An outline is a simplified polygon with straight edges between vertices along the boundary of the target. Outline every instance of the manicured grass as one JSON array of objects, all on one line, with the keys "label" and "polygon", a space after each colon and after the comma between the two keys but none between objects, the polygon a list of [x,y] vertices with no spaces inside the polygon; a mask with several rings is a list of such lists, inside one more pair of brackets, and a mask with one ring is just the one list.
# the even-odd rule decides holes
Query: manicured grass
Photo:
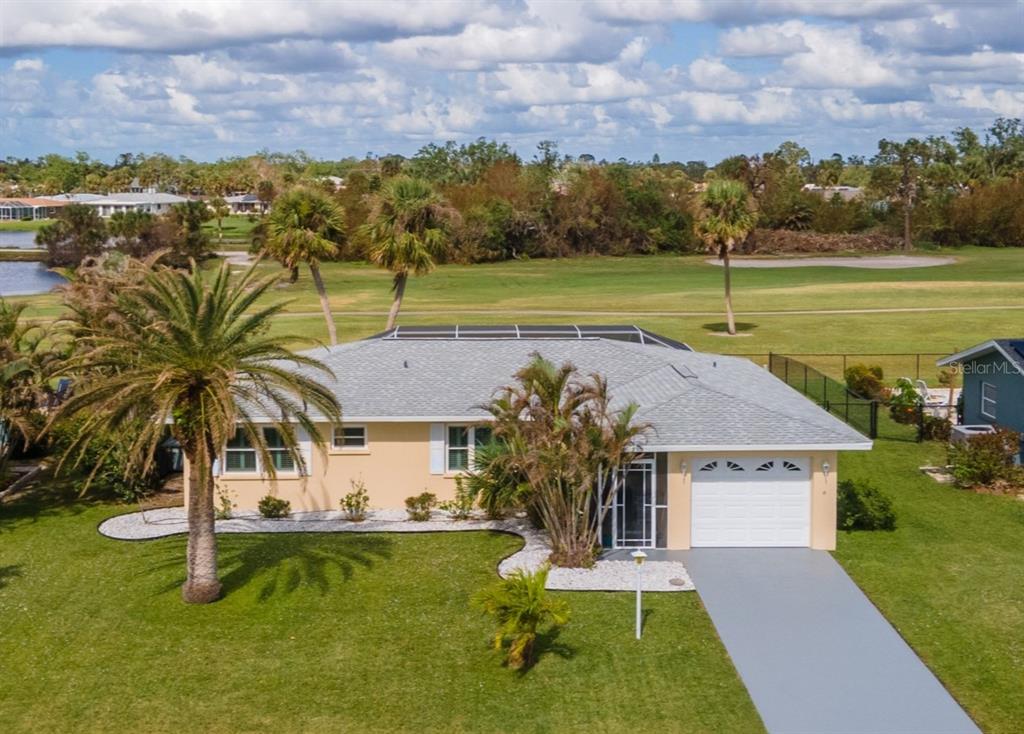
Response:
[{"label": "manicured grass", "polygon": [[[1024,318],[1024,249],[966,248],[938,253],[957,256],[957,263],[941,267],[888,270],[833,268],[752,269],[734,270],[735,303],[741,330],[750,336],[730,338],[713,335],[722,328],[722,271],[699,256],[676,257],[590,258],[522,261],[468,266],[450,265],[410,282],[399,323],[633,323],[687,342],[701,349],[730,353],[805,352],[950,352],[994,335],[1013,335]],[[360,338],[382,330],[390,300],[390,275],[364,263],[325,263],[322,268],[342,339]],[[327,338],[309,273],[304,267],[298,284],[275,290],[275,297],[289,300],[288,313],[277,322],[282,335]],[[55,295],[30,298],[31,315],[53,318],[58,312]],[[929,312],[896,310],[883,313],[857,313],[866,309],[922,309],[953,309]],[[260,266],[269,273],[282,272],[275,263]],[[993,310],[966,310],[983,306]]]},{"label": "manicured grass", "polygon": [[208,607],[186,607],[180,600],[184,547],[183,538],[134,543],[104,539],[95,528],[104,517],[130,509],[101,505],[56,506],[26,501],[0,508],[0,595],[0,662],[5,688],[0,700],[0,732],[105,731],[501,732],[628,731],[640,725],[652,731],[758,732],[761,723],[695,593],[648,594],[645,638],[639,643],[632,638],[633,596],[627,593],[565,593],[574,617],[556,638],[547,640],[538,666],[523,677],[503,669],[489,645],[491,630],[487,620],[466,606],[473,591],[494,580],[496,563],[519,546],[517,537],[486,533],[402,535],[223,535],[220,550],[226,598]]},{"label": "manicured grass", "polygon": [[[233,215],[223,218],[222,223],[222,229],[224,242],[243,240],[247,242],[252,231],[258,222],[258,218],[251,220],[246,215]],[[218,247],[217,232],[217,223],[215,219],[203,224],[203,229],[211,236],[214,247]]]},{"label": "manicured grass", "polygon": [[10,220],[0,221],[0,231],[36,231],[45,225],[55,221],[51,219],[43,219],[41,220],[31,220],[27,221],[19,220]]},{"label": "manicured grass", "polygon": [[870,480],[893,498],[899,527],[893,532],[840,533],[836,557],[856,581],[986,732],[1016,734],[1024,719],[1024,502],[1010,498],[975,494],[936,483],[916,470],[921,465],[943,463],[944,450],[938,445],[879,440],[871,453],[843,455],[840,464],[840,477]]}]

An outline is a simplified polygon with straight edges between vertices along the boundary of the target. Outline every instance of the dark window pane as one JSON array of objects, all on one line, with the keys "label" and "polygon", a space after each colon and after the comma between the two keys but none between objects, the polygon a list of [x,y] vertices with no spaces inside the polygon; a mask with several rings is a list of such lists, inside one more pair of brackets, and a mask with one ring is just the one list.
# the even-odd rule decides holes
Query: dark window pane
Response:
[{"label": "dark window pane", "polygon": [[490,442],[492,433],[490,427],[477,427],[475,430],[474,442],[476,446],[482,446],[487,444]]},{"label": "dark window pane", "polygon": [[449,447],[468,447],[468,427],[464,426],[448,426],[448,443]]},{"label": "dark window pane", "polygon": [[247,434],[243,430],[239,429],[232,438],[228,441],[227,446],[229,448],[252,448]]}]

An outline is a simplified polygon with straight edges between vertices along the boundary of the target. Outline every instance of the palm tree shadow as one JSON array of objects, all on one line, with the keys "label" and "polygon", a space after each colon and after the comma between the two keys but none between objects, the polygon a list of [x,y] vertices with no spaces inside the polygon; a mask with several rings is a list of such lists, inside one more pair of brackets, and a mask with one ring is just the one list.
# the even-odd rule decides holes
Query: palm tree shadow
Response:
[{"label": "palm tree shadow", "polygon": [[648,624],[648,619],[655,614],[655,610],[647,608],[642,609],[641,622],[641,633],[645,632]]},{"label": "palm tree shadow", "polygon": [[559,640],[562,628],[554,627],[538,634],[534,646],[534,659],[532,664],[518,671],[521,676],[529,671],[543,656],[550,654],[565,660],[575,659],[577,649]]},{"label": "palm tree shadow", "polygon": [[[351,580],[358,568],[372,569],[377,561],[391,559],[394,541],[381,535],[358,535],[338,534],[329,536],[307,533],[263,533],[261,534],[220,536],[219,561],[223,595],[231,594],[253,583],[260,583],[257,599],[264,603],[279,594],[291,594],[303,587],[313,587],[326,596],[334,583],[345,583]],[[169,568],[183,566],[182,547],[176,544],[168,549],[173,555],[156,564],[152,570],[162,572]],[[183,575],[162,587],[159,593],[166,593],[179,587],[184,581]]]},{"label": "palm tree shadow", "polygon": [[0,566],[0,589],[4,588],[8,583],[10,579],[22,577],[21,565],[8,565],[6,566]]}]

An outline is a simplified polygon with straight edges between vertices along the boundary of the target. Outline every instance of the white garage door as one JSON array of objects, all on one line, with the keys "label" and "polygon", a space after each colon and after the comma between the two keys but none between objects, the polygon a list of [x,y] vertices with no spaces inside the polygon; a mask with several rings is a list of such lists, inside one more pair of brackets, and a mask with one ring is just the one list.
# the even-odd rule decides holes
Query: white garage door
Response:
[{"label": "white garage door", "polygon": [[708,547],[808,546],[810,542],[810,481],[809,460],[801,458],[724,458],[704,459],[694,462],[692,488],[692,547]]}]

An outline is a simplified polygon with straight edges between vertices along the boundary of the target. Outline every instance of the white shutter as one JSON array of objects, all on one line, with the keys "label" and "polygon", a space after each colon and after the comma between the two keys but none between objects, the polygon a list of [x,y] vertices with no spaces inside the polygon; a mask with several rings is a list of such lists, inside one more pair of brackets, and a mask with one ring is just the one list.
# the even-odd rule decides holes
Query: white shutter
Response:
[{"label": "white shutter", "polygon": [[305,469],[303,473],[306,477],[312,475],[312,440],[307,430],[300,426],[296,430],[296,436],[298,447]]},{"label": "white shutter", "polygon": [[445,426],[441,423],[432,423],[430,426],[430,473],[434,475],[444,474],[445,464]]}]

